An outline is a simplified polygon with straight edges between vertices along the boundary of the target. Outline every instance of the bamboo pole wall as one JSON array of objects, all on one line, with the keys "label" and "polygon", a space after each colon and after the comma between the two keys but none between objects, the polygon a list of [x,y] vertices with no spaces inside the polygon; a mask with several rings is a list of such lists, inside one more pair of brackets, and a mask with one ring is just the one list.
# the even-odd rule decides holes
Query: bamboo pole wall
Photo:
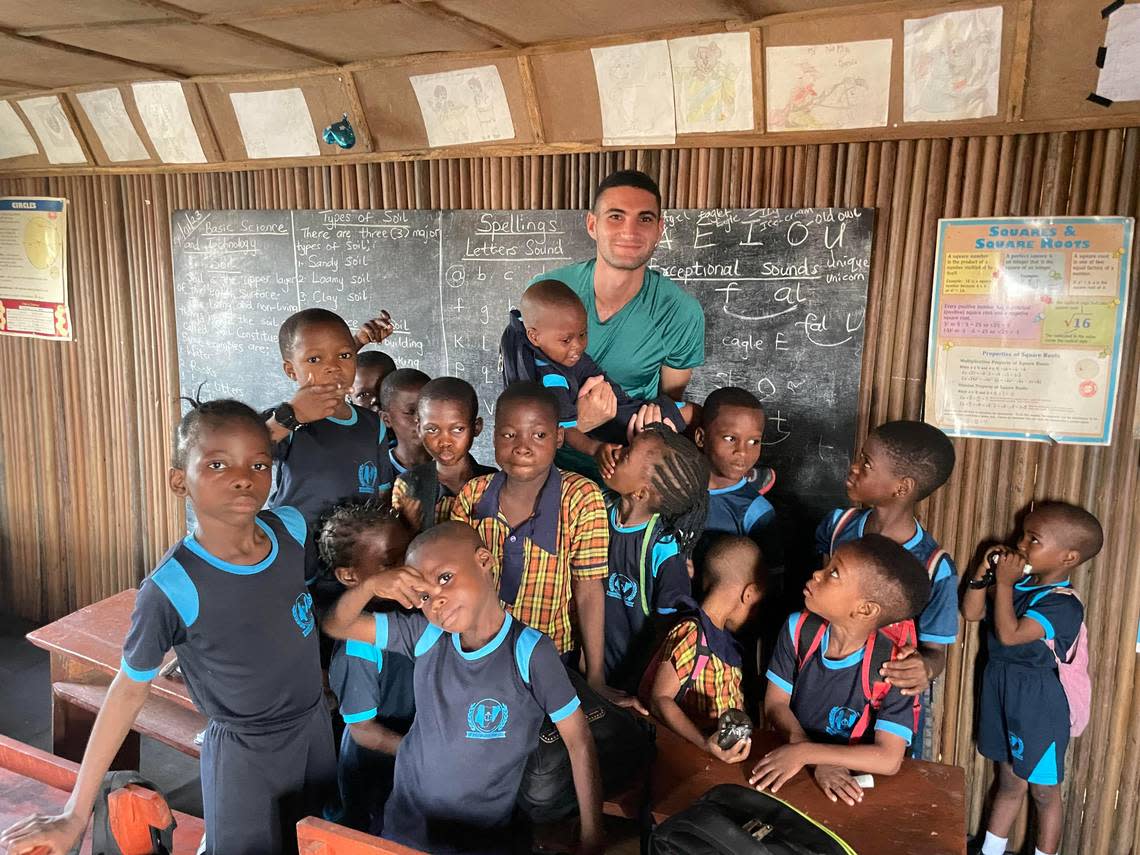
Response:
[{"label": "bamboo pole wall", "polygon": [[[618,152],[383,163],[216,174],[164,174],[0,180],[0,195],[58,195],[71,199],[70,259],[75,345],[0,339],[0,556],[4,607],[32,619],[51,619],[136,583],[181,532],[183,513],[165,488],[169,430],[177,416],[177,369],[169,235],[170,213],[176,208],[583,208],[598,180],[614,168],[639,167],[658,178],[668,207],[872,206],[877,210],[859,410],[859,434],[888,418],[920,417],[936,223],[941,216],[1118,214],[1140,216],[1140,129],[1028,135],[777,147]],[[980,539],[1008,537],[1018,514],[1032,499],[1059,498],[1085,505],[1104,521],[1107,547],[1075,580],[1087,607],[1095,694],[1092,724],[1068,756],[1064,852],[1112,855],[1140,852],[1140,687],[1135,650],[1140,599],[1140,505],[1133,423],[1138,381],[1138,260],[1135,256],[1114,445],[1103,448],[960,440],[955,475],[921,510],[924,521],[965,571]],[[967,768],[969,830],[980,824],[991,770],[973,749],[977,632],[972,626],[950,653],[947,674],[937,688],[936,721],[942,757]]]}]

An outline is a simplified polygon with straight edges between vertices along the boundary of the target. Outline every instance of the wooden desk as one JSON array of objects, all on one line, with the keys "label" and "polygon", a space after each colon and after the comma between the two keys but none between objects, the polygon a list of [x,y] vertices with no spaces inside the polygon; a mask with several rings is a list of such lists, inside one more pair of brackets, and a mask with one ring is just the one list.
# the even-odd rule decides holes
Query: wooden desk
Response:
[{"label": "wooden desk", "polygon": [[[0,736],[0,830],[35,813],[50,813],[62,808],[75,782],[78,771],[77,764],[52,755],[4,736]],[[204,831],[203,820],[175,811],[174,855],[195,855]],[[88,855],[92,846],[88,830],[81,853]]]},{"label": "wooden desk", "polygon": [[[966,843],[965,788],[964,771],[958,767],[906,759],[897,776],[875,776],[875,787],[865,790],[863,801],[854,807],[827,799],[807,773],[801,771],[775,794],[845,838],[846,842],[861,855],[874,855],[881,852],[918,853],[925,855],[964,855]],[[772,732],[757,732],[749,760],[730,766],[702,752],[660,724],[657,731],[657,757],[651,791],[651,814],[657,823],[680,811],[713,786],[724,783],[745,784],[755,762],[781,742]]]},{"label": "wooden desk", "polygon": [[300,855],[425,855],[420,851],[316,818],[310,817],[300,821],[297,826],[298,844]]},{"label": "wooden desk", "polygon": [[[53,750],[56,755],[80,761],[98,710],[107,687],[119,669],[123,644],[128,630],[137,590],[129,589],[73,613],[28,634],[28,641],[50,653],[53,719]],[[206,719],[196,710],[182,681],[160,676],[152,682],[149,698],[111,768],[138,768],[139,732],[154,737],[191,756],[198,757],[199,751],[192,736],[206,727]]]}]

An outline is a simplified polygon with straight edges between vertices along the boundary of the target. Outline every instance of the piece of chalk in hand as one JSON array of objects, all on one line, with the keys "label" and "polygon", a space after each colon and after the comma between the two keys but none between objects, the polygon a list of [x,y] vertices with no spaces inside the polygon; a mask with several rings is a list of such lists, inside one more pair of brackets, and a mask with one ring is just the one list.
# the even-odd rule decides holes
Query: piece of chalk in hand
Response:
[{"label": "piece of chalk in hand", "polygon": [[874,779],[872,775],[868,774],[860,774],[853,777],[855,781],[860,787],[866,789],[874,787]]}]

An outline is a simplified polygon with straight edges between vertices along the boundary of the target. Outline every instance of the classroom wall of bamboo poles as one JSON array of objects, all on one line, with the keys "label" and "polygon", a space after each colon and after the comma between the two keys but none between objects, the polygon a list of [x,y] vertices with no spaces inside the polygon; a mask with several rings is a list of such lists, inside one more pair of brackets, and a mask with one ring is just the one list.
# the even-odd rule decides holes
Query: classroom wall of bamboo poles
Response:
[{"label": "classroom wall of bamboo poles", "polygon": [[[166,488],[170,429],[179,415],[177,356],[169,232],[171,211],[182,208],[585,208],[596,183],[614,168],[637,167],[656,177],[670,207],[870,206],[877,210],[859,406],[859,437],[882,420],[921,417],[936,226],[939,216],[1140,215],[1140,128],[1045,134],[755,148],[651,150],[364,164],[210,174],[172,174],[0,179],[0,195],[61,195],[71,201],[69,265],[76,342],[67,344],[0,338],[0,554],[3,609],[34,620],[49,620],[137,583],[184,530],[184,512]],[[980,540],[1006,538],[1015,531],[1017,515],[1032,501],[1051,497],[1079,503],[1097,513],[1107,532],[1106,549],[1074,579],[1086,605],[1094,683],[1093,723],[1069,750],[1064,786],[1067,817],[1062,852],[1095,855],[1140,854],[1140,681],[1136,676],[1137,619],[1140,614],[1140,491],[1134,423],[1140,370],[1139,264],[1134,257],[1113,444],[1092,448],[956,439],[958,462],[953,478],[920,509],[923,522],[966,570]],[[979,828],[992,775],[973,747],[979,638],[975,627],[965,627],[936,690],[936,733],[941,758],[966,767],[969,831]]]}]

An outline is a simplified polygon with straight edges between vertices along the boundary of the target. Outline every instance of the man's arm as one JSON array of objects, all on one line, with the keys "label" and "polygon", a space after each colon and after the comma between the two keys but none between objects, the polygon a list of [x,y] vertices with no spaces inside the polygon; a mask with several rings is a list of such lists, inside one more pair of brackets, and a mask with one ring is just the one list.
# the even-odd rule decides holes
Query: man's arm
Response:
[{"label": "man's arm", "polygon": [[681,401],[692,376],[692,368],[678,369],[662,365],[660,373],[660,392],[675,401]]},{"label": "man's arm", "polygon": [[571,584],[573,598],[577,604],[576,609],[577,621],[585,657],[587,679],[591,687],[598,688],[604,686],[604,617],[605,603],[604,583],[599,579],[572,579]]},{"label": "man's arm", "polygon": [[559,720],[556,725],[570,758],[575,791],[579,808],[581,829],[580,854],[591,855],[604,852],[604,835],[602,825],[602,787],[594,739],[590,731],[585,717],[580,708]]}]

